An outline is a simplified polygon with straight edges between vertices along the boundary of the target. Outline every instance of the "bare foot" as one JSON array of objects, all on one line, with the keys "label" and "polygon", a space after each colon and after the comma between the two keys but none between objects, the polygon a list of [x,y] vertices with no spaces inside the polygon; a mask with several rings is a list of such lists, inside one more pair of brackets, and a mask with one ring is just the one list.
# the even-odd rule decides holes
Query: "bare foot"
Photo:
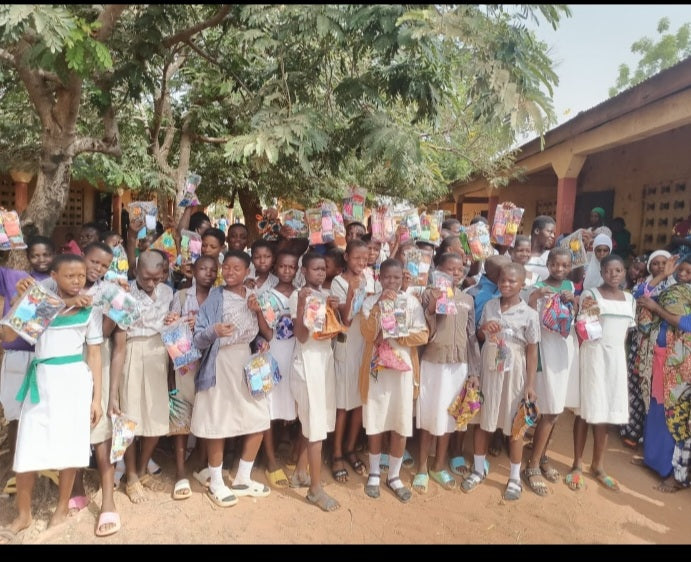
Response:
[{"label": "bare foot", "polygon": [[670,476],[660,482],[657,486],[653,488],[664,493],[675,493],[679,491],[684,488],[673,476]]},{"label": "bare foot", "polygon": [[0,544],[8,544],[21,532],[30,527],[33,521],[31,518],[22,518],[18,517],[11,522],[9,526],[0,529]]},{"label": "bare foot", "polygon": [[69,510],[64,512],[61,511],[59,512],[56,510],[50,520],[48,527],[49,529],[65,523],[69,514]]}]

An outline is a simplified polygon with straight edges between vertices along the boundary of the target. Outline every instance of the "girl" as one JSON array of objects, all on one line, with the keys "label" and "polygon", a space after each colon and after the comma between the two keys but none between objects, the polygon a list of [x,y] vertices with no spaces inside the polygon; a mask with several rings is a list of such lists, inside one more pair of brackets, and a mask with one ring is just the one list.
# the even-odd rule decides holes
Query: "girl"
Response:
[{"label": "girl", "polygon": [[[4,350],[0,367],[0,402],[3,406],[4,416],[9,423],[8,428],[8,437],[11,462],[14,456],[18,423],[21,406],[20,402],[15,399],[34,354],[34,347],[21,338],[17,338],[12,341],[6,340],[1,343]],[[26,250],[29,263],[31,267],[29,273],[0,266],[0,295],[3,299],[3,318],[7,315],[17,294],[16,285],[22,280],[30,277],[37,281],[49,278],[51,265],[55,252],[54,245],[50,239],[42,236],[35,236],[28,242]],[[4,494],[14,494],[16,490],[16,478],[10,477],[3,490]],[[26,285],[24,290],[30,286]]]},{"label": "girl", "polygon": [[541,368],[537,373],[536,392],[538,396],[537,407],[542,416],[534,432],[531,453],[524,475],[529,486],[537,495],[544,496],[549,492],[543,476],[552,483],[558,481],[560,477],[559,471],[550,466],[546,451],[558,417],[565,408],[579,408],[579,367],[578,354],[579,350],[573,320],[578,312],[573,283],[567,279],[571,269],[572,260],[570,250],[563,248],[553,248],[550,252],[547,261],[549,276],[546,280],[537,282],[529,300],[530,306],[538,311],[539,317],[543,317],[545,305],[549,296],[558,293],[561,303],[570,303],[572,307],[570,331],[566,335],[550,330],[540,323],[541,337],[539,348]]},{"label": "girl", "polygon": [[594,443],[591,472],[596,479],[608,489],[618,492],[619,486],[616,480],[606,474],[603,466],[608,436],[608,424],[623,424],[628,422],[628,399],[625,342],[628,329],[635,326],[635,305],[633,297],[619,288],[624,279],[626,269],[622,258],[613,254],[602,258],[601,265],[602,285],[597,288],[585,290],[581,296],[581,309],[587,309],[595,305],[599,307],[602,335],[600,339],[583,341],[580,350],[580,409],[574,425],[574,458],[571,472],[566,476],[566,482],[573,491],[585,488],[582,472],[582,458],[587,435],[588,424],[593,425]]},{"label": "girl", "polygon": [[247,246],[249,235],[247,227],[241,223],[234,223],[228,228],[227,237],[227,244],[229,250],[243,251],[244,252]]},{"label": "girl", "polygon": [[[416,346],[423,345],[428,341],[428,332],[421,305],[415,297],[401,292],[403,266],[399,261],[390,259],[383,262],[380,270],[381,294],[368,297],[363,305],[363,317],[361,328],[366,344],[359,371],[359,389],[363,404],[363,416],[365,429],[368,436],[370,471],[364,493],[373,498],[379,498],[380,478],[379,468],[383,433],[390,432],[389,472],[386,484],[403,504],[411,500],[412,492],[402,484],[399,475],[405,449],[406,439],[412,436],[412,425],[414,390],[419,381],[419,367]],[[395,301],[399,296],[406,299],[406,325],[409,335],[384,340],[381,325],[381,314],[380,303],[385,300]],[[380,346],[384,341],[410,368],[404,372],[387,368],[380,369],[374,381],[370,381],[372,360],[375,346]]]},{"label": "girl", "polygon": [[461,257],[462,261],[465,262],[465,254],[462,247],[460,239],[458,235],[452,235],[443,239],[440,245],[437,249],[433,260],[434,262],[435,268],[437,268],[443,255],[447,253],[453,253]]},{"label": "girl", "polygon": [[[267,398],[253,398],[245,382],[243,369],[250,357],[250,344],[260,330],[265,340],[272,338],[254,294],[242,284],[249,271],[250,258],[244,251],[230,250],[225,257],[222,268],[224,286],[213,289],[200,308],[194,330],[194,345],[204,353],[195,380],[196,393],[190,430],[194,435],[206,439],[210,481],[207,495],[218,507],[229,507],[237,503],[237,496],[267,497],[270,492],[269,488],[251,479],[251,471],[262,440],[262,433],[271,426]],[[230,488],[224,484],[222,469],[224,442],[226,437],[245,436],[243,449],[236,475]]]},{"label": "girl", "polygon": [[368,251],[367,266],[364,270],[364,273],[366,281],[366,290],[368,295],[370,295],[381,292],[381,286],[378,280],[378,266],[382,249],[382,243],[377,241],[372,240],[372,236],[371,233],[367,233],[360,239],[367,243]]},{"label": "girl", "polygon": [[[183,317],[190,327],[194,331],[197,315],[201,306],[206,300],[213,285],[217,278],[218,262],[216,258],[202,255],[193,265],[194,287],[178,291],[171,304],[171,314],[166,319],[165,324],[169,324]],[[192,495],[189,481],[185,475],[185,455],[188,435],[174,435],[175,447],[176,477],[172,497],[176,500],[186,499]],[[195,390],[194,379],[199,366],[198,361],[192,364],[175,370],[173,387],[177,389],[181,398],[192,404],[195,400]],[[201,438],[199,449],[202,463],[206,463],[206,449]],[[205,484],[208,477],[207,470],[203,469],[200,473],[196,473],[201,482]]]},{"label": "girl", "polygon": [[[277,362],[282,379],[280,383],[275,386],[267,398],[271,421],[278,420],[291,421],[296,419],[295,401],[290,390],[290,376],[295,343],[294,328],[290,313],[289,300],[295,290],[293,283],[297,270],[298,257],[284,250],[277,255],[275,269],[278,278],[276,286],[269,290],[270,296],[279,304],[280,308],[274,311],[277,318],[275,327],[271,330],[272,336],[269,343],[270,352]],[[289,483],[288,478],[276,459],[273,428],[269,427],[264,433],[264,449],[267,459],[266,477],[273,487],[287,487]]]},{"label": "girl", "polygon": [[[220,229],[214,228],[207,228],[202,235],[202,240],[201,255],[210,256],[216,259],[219,264],[223,261],[223,257],[221,254],[225,246],[225,235]],[[214,288],[223,285],[223,280],[222,269],[219,265],[217,272],[217,277],[213,286]]]},{"label": "girl", "polygon": [[[315,252],[308,252],[303,258],[302,272],[305,279],[305,286],[298,291],[294,291],[289,299],[289,306],[294,325],[296,340],[290,377],[290,387],[296,402],[298,417],[300,421],[303,435],[301,449],[295,471],[291,479],[291,484],[296,487],[309,487],[306,500],[328,512],[339,508],[340,504],[325,492],[321,485],[322,442],[335,426],[336,398],[336,386],[331,342],[327,340],[317,340],[313,338],[313,327],[306,326],[304,320],[307,296],[314,292],[327,298],[320,288],[326,276],[326,266],[324,258]],[[326,304],[336,310],[339,305],[336,297],[328,297]]]},{"label": "girl", "polygon": [[638,299],[642,296],[656,297],[668,287],[676,283],[673,275],[666,271],[666,264],[672,256],[667,250],[657,250],[651,253],[647,261],[646,268],[649,274],[643,283],[638,284],[634,290],[633,294],[634,298]]},{"label": "girl", "polygon": [[[68,504],[76,469],[89,465],[89,429],[101,419],[101,367],[102,315],[96,308],[72,308],[57,317],[36,342],[36,355],[29,368],[17,397],[23,403],[20,416],[16,451],[13,468],[17,475],[17,501],[18,515],[2,533],[6,541],[32,524],[31,499],[37,471],[56,468],[60,470],[58,503],[48,527],[63,523],[68,515]],[[64,254],[54,258],[51,268],[51,277],[57,281],[59,298],[76,298],[86,281],[86,269],[83,257],[72,254]],[[86,343],[86,362],[83,356]]]},{"label": "girl", "polygon": [[[333,450],[332,475],[337,482],[346,483],[349,475],[344,464],[346,460],[358,475],[365,475],[365,465],[357,456],[354,449],[362,423],[362,403],[358,388],[358,375],[364,347],[364,342],[360,327],[360,312],[366,291],[366,280],[364,271],[367,267],[368,255],[368,244],[362,240],[354,239],[347,243],[345,254],[346,272],[335,277],[331,286],[331,294],[339,300],[339,311],[342,323],[347,327],[347,331],[337,337],[334,347],[334,353],[336,380],[336,404],[337,408]],[[345,454],[343,448],[349,411],[350,413],[347,436],[345,440]]]},{"label": "girl", "polygon": [[274,245],[270,242],[262,238],[253,241],[251,248],[251,258],[252,262],[248,279],[245,280],[245,285],[250,288],[255,290],[257,296],[270,289],[276,286],[278,279],[271,271],[274,265]]},{"label": "girl", "polygon": [[346,263],[344,257],[344,252],[339,248],[331,248],[326,252],[325,257],[327,269],[326,278],[321,289],[330,291],[333,279],[338,275],[342,274],[346,268]]},{"label": "girl", "polygon": [[[484,463],[490,436],[498,428],[502,430],[505,436],[510,436],[514,417],[522,399],[531,402],[536,401],[535,384],[537,361],[537,345],[540,339],[539,320],[537,313],[518,296],[524,283],[525,269],[521,264],[509,263],[502,267],[498,282],[501,297],[490,300],[484,308],[478,331],[478,339],[485,342],[481,351],[482,371],[482,387],[484,402],[480,412],[480,427],[475,429],[474,442],[474,469],[461,484],[462,491],[471,492],[486,478]],[[521,493],[520,473],[523,439],[510,439],[509,451],[510,463],[510,476],[503,496],[505,500],[519,500]],[[497,371],[497,361],[500,350],[505,357],[503,371]]]},{"label": "girl", "polygon": [[[429,331],[429,339],[422,356],[419,394],[416,405],[416,423],[421,432],[419,469],[413,481],[413,488],[422,493],[427,493],[429,476],[446,489],[454,489],[456,482],[446,469],[446,459],[450,436],[456,431],[455,419],[448,414],[448,407],[459,394],[468,377],[473,388],[479,387],[480,352],[476,337],[473,298],[455,288],[453,299],[458,312],[454,315],[436,314],[436,304],[442,292],[438,289],[427,288],[422,297],[422,304]],[[460,286],[465,274],[462,256],[454,252],[440,255],[436,271],[445,273],[453,278],[454,287]],[[427,459],[432,436],[438,437],[433,470],[428,472]],[[456,471],[466,464],[461,454],[462,442],[458,448],[459,454],[450,464]]]},{"label": "girl", "polygon": [[596,288],[602,285],[603,281],[601,274],[601,262],[603,258],[610,254],[612,247],[612,242],[610,238],[603,234],[598,234],[593,241],[593,251],[585,271],[585,276],[583,282],[583,292]]},{"label": "girl", "polygon": [[550,216],[542,215],[535,218],[531,227],[531,257],[525,265],[525,269],[530,271],[540,279],[545,279],[550,275],[546,266],[547,255],[550,249],[554,246],[556,225],[555,220]]},{"label": "girl", "polygon": [[[508,251],[513,262],[521,264],[525,267],[531,259],[531,240],[529,236],[521,235],[517,235],[515,241],[514,246]],[[526,269],[526,279],[524,288],[532,287],[538,280],[538,275],[534,273],[530,270]]]}]

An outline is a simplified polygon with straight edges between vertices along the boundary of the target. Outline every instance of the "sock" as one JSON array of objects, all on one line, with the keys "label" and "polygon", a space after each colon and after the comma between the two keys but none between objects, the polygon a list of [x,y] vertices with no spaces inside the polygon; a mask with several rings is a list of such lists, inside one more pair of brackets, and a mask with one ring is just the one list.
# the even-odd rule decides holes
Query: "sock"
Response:
[{"label": "sock", "polygon": [[403,487],[403,485],[399,478],[394,482],[391,481],[398,478],[402,464],[402,457],[389,456],[389,470],[388,481],[391,488],[395,490],[396,489]]},{"label": "sock", "polygon": [[235,477],[233,481],[233,485],[249,485],[251,482],[251,472],[253,465],[254,461],[247,461],[240,459],[237,472]]},{"label": "sock", "polygon": [[484,475],[485,473],[485,455],[474,455],[474,471],[480,474]]},{"label": "sock", "polygon": [[520,462],[518,463],[510,463],[510,474],[509,478],[512,479],[521,481],[520,480],[520,472],[521,464]]},{"label": "sock", "polygon": [[379,464],[380,462],[381,454],[369,454],[369,462],[370,466],[369,470],[368,485],[374,486],[379,485],[380,481],[380,476],[374,476],[375,474],[379,474],[380,470]]},{"label": "sock", "polygon": [[222,474],[222,464],[216,467],[214,467],[209,464],[208,469],[209,469],[210,483],[209,487],[212,492],[217,491],[225,485]]}]

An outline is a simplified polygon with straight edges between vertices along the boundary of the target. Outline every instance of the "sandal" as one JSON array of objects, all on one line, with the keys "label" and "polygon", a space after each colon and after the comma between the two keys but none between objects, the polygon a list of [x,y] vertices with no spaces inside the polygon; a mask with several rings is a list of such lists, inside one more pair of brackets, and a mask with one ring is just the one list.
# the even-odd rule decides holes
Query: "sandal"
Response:
[{"label": "sandal", "polygon": [[463,456],[458,456],[450,459],[449,462],[449,467],[452,473],[462,477],[466,476],[469,471],[469,468]]},{"label": "sandal", "polygon": [[455,488],[456,484],[455,480],[448,471],[442,470],[437,472],[430,470],[429,472],[429,476],[446,490],[450,490]]},{"label": "sandal", "polygon": [[368,478],[368,482],[365,486],[365,494],[370,497],[375,499],[380,497],[380,484],[372,485],[369,484],[369,479],[375,478],[379,479],[381,474],[375,473],[370,473]]},{"label": "sandal", "polygon": [[[349,473],[346,468],[342,468],[337,470],[336,469],[332,469],[332,475],[335,481],[342,483],[346,483],[348,480]],[[343,463],[345,458],[341,457],[334,457],[332,463],[332,467],[336,463],[340,462]]]},{"label": "sandal", "polygon": [[68,508],[70,515],[74,515],[86,507],[87,507],[90,501],[86,496],[74,496],[69,499],[68,504]]},{"label": "sandal", "polygon": [[543,476],[550,482],[555,483],[559,481],[561,477],[561,475],[558,470],[557,470],[550,465],[550,459],[544,455],[540,460],[539,467],[541,471]]},{"label": "sandal", "polygon": [[564,482],[568,485],[571,490],[576,491],[584,490],[586,486],[584,477],[581,468],[574,468],[564,477]]},{"label": "sandal", "polygon": [[397,481],[401,482],[400,477],[396,477],[392,479],[387,479],[386,484],[389,489],[394,492],[397,498],[403,503],[409,502],[412,497],[412,491],[404,486],[402,486],[394,489],[391,485],[392,483]]},{"label": "sandal", "polygon": [[414,464],[414,460],[412,456],[408,451],[409,450],[405,449],[402,462],[402,466],[409,468],[413,466]]},{"label": "sandal", "polygon": [[525,467],[527,468],[521,473],[523,478],[533,492],[540,496],[546,496],[549,492],[548,486],[543,478],[541,468],[538,467],[534,468]]},{"label": "sandal", "polygon": [[661,481],[652,489],[665,493],[675,493],[685,488],[686,487],[675,479],[674,476],[671,476]]},{"label": "sandal", "polygon": [[272,472],[265,470],[265,475],[272,487],[277,488],[285,488],[289,487],[289,482],[287,476],[281,467]]},{"label": "sandal", "polygon": [[207,491],[207,495],[212,502],[218,506],[224,508],[233,506],[238,503],[238,499],[226,485],[222,485],[224,486],[215,492],[214,492],[209,488]]},{"label": "sandal", "polygon": [[591,473],[603,486],[612,491],[621,491],[618,483],[615,479],[608,475],[602,470],[592,471],[591,469]]},{"label": "sandal", "polygon": [[236,496],[241,497],[248,496],[258,498],[267,497],[270,493],[270,487],[255,481],[250,481],[250,484],[232,485],[230,489]]},{"label": "sandal", "polygon": [[509,479],[505,490],[503,495],[503,499],[507,501],[515,501],[520,499],[522,491],[522,486],[519,480],[513,479]]},{"label": "sandal", "polygon": [[334,498],[330,496],[321,488],[318,494],[314,495],[309,492],[306,497],[307,501],[319,507],[324,511],[329,512],[333,511],[339,508],[340,504]]},{"label": "sandal", "polygon": [[311,479],[309,475],[302,479],[296,470],[291,476],[289,480],[289,484],[291,488],[305,488],[311,486]]},{"label": "sandal", "polygon": [[422,494],[426,494],[428,490],[429,476],[427,473],[417,473],[414,478],[412,484],[413,489]]},{"label": "sandal", "polygon": [[[116,533],[120,530],[121,526],[120,515],[116,512],[103,512],[99,515],[94,533],[98,537],[104,537],[112,535]],[[107,525],[113,525],[112,527],[102,531],[101,528]]]},{"label": "sandal", "polygon": [[138,480],[132,483],[127,483],[125,487],[126,494],[131,501],[136,504],[142,503],[148,500],[147,496],[141,482]]},{"label": "sandal", "polygon": [[476,489],[484,480],[486,477],[486,472],[484,475],[477,472],[474,469],[461,483],[461,490],[467,493],[469,493]]},{"label": "sandal", "polygon": [[630,463],[637,466],[644,466],[644,456],[639,455],[635,455],[631,458]]},{"label": "sandal", "polygon": [[345,459],[355,472],[359,475],[365,475],[366,471],[365,464],[359,459],[354,451],[345,453]]},{"label": "sandal", "polygon": [[623,445],[626,447],[634,450],[638,448],[638,442],[635,440],[628,438],[622,438],[621,440]]},{"label": "sandal", "polygon": [[161,492],[166,490],[167,486],[161,481],[150,474],[146,473],[138,479],[141,485],[149,489],[154,492]]},{"label": "sandal", "polygon": [[191,497],[191,489],[189,480],[186,478],[184,478],[179,480],[175,483],[172,495],[172,498],[176,500],[182,500]]}]

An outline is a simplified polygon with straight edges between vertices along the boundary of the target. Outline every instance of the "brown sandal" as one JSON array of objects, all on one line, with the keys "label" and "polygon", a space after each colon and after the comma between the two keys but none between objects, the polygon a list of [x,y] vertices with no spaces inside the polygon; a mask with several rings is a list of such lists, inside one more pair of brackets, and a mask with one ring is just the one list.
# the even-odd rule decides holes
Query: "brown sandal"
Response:
[{"label": "brown sandal", "polygon": [[149,500],[144,489],[141,482],[138,480],[132,483],[127,483],[125,489],[127,495],[132,502],[132,503],[137,504],[142,503]]}]

